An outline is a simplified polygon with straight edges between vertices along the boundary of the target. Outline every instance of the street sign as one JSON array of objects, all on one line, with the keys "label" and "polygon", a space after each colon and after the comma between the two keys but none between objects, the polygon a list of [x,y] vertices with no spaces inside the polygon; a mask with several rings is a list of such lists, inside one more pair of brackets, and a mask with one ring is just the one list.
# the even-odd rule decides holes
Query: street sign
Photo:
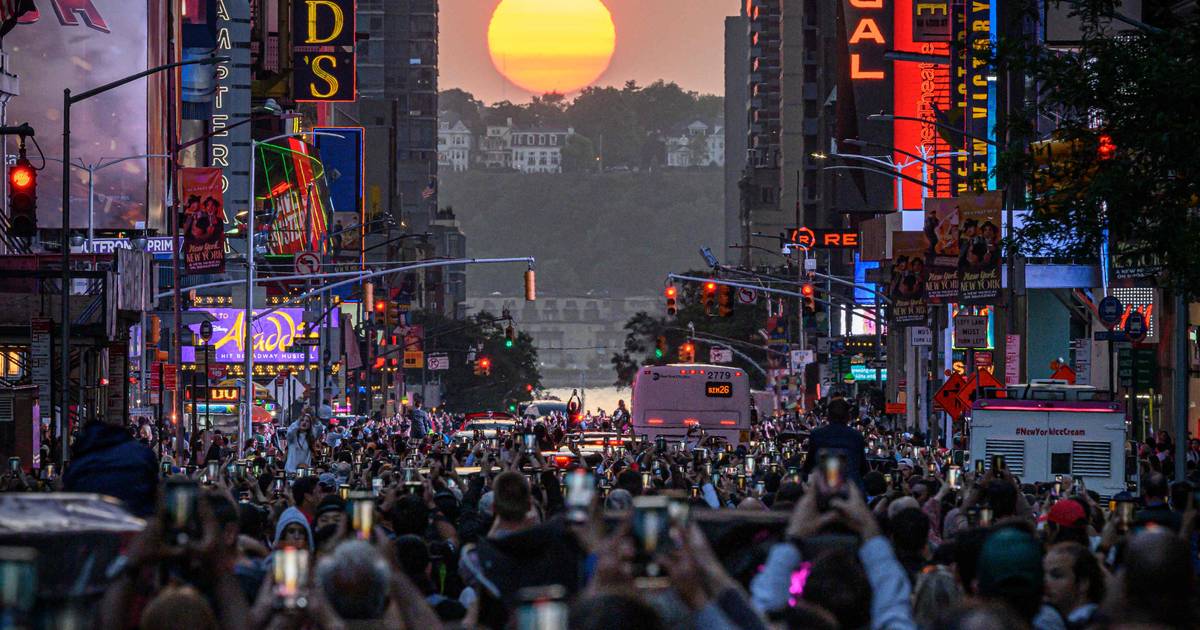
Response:
[{"label": "street sign", "polygon": [[156,361],[151,363],[149,385],[152,392],[157,392],[161,384],[161,380],[162,362]]},{"label": "street sign", "polygon": [[1111,330],[1107,331],[1095,331],[1092,338],[1096,341],[1107,341],[1120,342],[1128,340],[1128,336],[1125,331],[1119,330]]},{"label": "street sign", "polygon": [[801,370],[806,365],[813,362],[815,358],[812,350],[792,350],[789,357],[791,370]]},{"label": "street sign", "polygon": [[321,263],[320,258],[316,253],[310,252],[301,252],[295,256],[295,270],[298,275],[311,275],[320,273],[321,269]]},{"label": "street sign", "polygon": [[737,299],[739,304],[748,305],[755,304],[757,300],[757,294],[754,289],[742,288],[738,288]]},{"label": "street sign", "polygon": [[403,358],[403,367],[407,369],[419,369],[424,367],[424,353],[421,351],[405,351]]},{"label": "street sign", "polygon": [[913,346],[932,346],[932,332],[929,327],[917,326],[908,329],[911,336],[911,342]]},{"label": "street sign", "polygon": [[831,338],[827,337],[818,337],[816,341],[816,352],[823,354],[828,354],[830,350],[830,346]]},{"label": "street sign", "polygon": [[733,354],[731,349],[718,347],[710,347],[710,363],[719,364],[731,363],[733,359]]},{"label": "street sign", "polygon": [[715,269],[721,265],[709,247],[702,247],[700,250],[701,255],[709,266]]},{"label": "street sign", "polygon": [[891,415],[906,413],[906,403],[897,403],[887,402],[885,405],[885,413]]},{"label": "street sign", "polygon": [[162,369],[163,372],[162,377],[163,388],[166,390],[175,390],[177,386],[177,366],[174,364],[163,364]]},{"label": "street sign", "polygon": [[1118,298],[1114,296],[1107,296],[1100,301],[1098,305],[1098,316],[1102,324],[1111,330],[1120,320],[1123,310],[1123,306]]},{"label": "street sign", "polygon": [[878,369],[882,370],[887,368],[887,359],[870,359],[866,361],[866,365],[868,368],[873,370]]},{"label": "street sign", "polygon": [[1148,332],[1145,318],[1140,311],[1131,311],[1126,320],[1125,327],[1125,331],[1130,341],[1137,343],[1143,341],[1146,337]]},{"label": "street sign", "polygon": [[213,332],[213,328],[210,321],[204,320],[199,326],[199,335],[202,341],[206,344],[211,340]]},{"label": "street sign", "polygon": [[430,354],[427,358],[427,369],[434,371],[442,371],[449,370],[450,366],[450,361],[447,354],[441,353],[443,354]]},{"label": "street sign", "polygon": [[210,367],[208,371],[208,375],[210,379],[215,380],[223,379],[226,375],[226,371],[224,367],[217,366],[219,367]]},{"label": "street sign", "polygon": [[836,355],[842,355],[846,353],[845,343],[845,339],[839,339],[831,339],[829,345],[829,353]]},{"label": "street sign", "polygon": [[946,381],[933,396],[933,401],[956,421],[960,420],[970,406],[961,399],[961,394],[966,386],[966,382],[961,375],[954,373],[947,377]]},{"label": "street sign", "polygon": [[954,317],[954,329],[955,348],[987,348],[988,319],[987,315],[959,315]]}]

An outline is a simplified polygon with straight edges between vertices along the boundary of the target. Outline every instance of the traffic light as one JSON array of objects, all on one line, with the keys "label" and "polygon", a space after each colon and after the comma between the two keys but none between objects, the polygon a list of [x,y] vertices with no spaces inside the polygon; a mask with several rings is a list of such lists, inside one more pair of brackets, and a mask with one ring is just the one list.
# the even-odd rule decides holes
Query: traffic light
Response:
[{"label": "traffic light", "polygon": [[804,283],[801,288],[801,294],[803,298],[805,312],[809,314],[814,314],[816,311],[815,294],[815,288],[813,284],[809,283]]},{"label": "traffic light", "polygon": [[20,156],[9,171],[9,208],[10,226],[9,233],[14,237],[31,238],[36,235],[37,227],[36,201],[37,197],[37,174],[31,163],[25,157],[22,145]]},{"label": "traffic light", "polygon": [[656,340],[655,357],[658,361],[665,357],[667,350],[667,341],[665,336],[658,336]]},{"label": "traffic light", "polygon": [[386,316],[387,310],[387,301],[380,299],[375,301],[374,306],[374,312],[377,319],[381,319]]},{"label": "traffic light", "polygon": [[1098,137],[1097,158],[1101,161],[1105,161],[1110,160],[1115,157],[1117,149],[1110,135],[1106,133],[1102,133]]},{"label": "traffic light", "polygon": [[717,290],[717,283],[710,281],[704,283],[703,290],[703,302],[705,314],[708,316],[712,315],[713,308]]},{"label": "traffic light", "polygon": [[401,324],[401,317],[398,302],[388,302],[387,309],[387,316],[385,321],[389,324]]},{"label": "traffic light", "polygon": [[733,312],[732,296],[731,295],[732,288],[728,285],[720,285],[718,289],[718,312],[721,317],[730,317]]},{"label": "traffic light", "polygon": [[491,372],[491,360],[487,357],[480,357],[475,360],[474,367],[474,374],[477,376],[490,376]]},{"label": "traffic light", "polygon": [[505,348],[510,349],[514,347],[516,339],[516,334],[515,329],[510,323],[505,329]]},{"label": "traffic light", "polygon": [[664,293],[666,300],[666,310],[668,316],[673,317],[677,314],[677,288],[673,285],[669,285],[665,288]]},{"label": "traffic light", "polygon": [[679,353],[679,360],[683,363],[695,363],[695,348],[693,342],[686,342],[680,346]]}]

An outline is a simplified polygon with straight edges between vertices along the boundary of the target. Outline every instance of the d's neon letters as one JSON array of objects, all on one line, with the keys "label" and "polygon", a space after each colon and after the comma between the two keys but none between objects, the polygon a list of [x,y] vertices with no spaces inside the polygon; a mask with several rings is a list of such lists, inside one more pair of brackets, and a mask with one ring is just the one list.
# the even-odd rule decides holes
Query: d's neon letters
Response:
[{"label": "d's neon letters", "polygon": [[[345,18],[342,8],[336,3],[329,0],[306,0],[307,12],[307,35],[304,44],[323,44],[331,42],[340,36],[345,27]],[[332,11],[333,23],[329,34],[321,38],[318,33],[318,9],[323,5]]]}]

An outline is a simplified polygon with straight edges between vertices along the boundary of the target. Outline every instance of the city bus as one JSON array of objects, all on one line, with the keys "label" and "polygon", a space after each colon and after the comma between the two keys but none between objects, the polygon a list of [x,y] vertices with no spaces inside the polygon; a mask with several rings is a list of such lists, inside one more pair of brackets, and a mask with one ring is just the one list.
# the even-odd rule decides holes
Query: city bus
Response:
[{"label": "city bus", "polygon": [[749,439],[750,423],[750,385],[748,375],[741,369],[728,366],[697,364],[674,364],[663,366],[644,366],[639,369],[633,383],[631,417],[634,432],[651,440],[661,435],[670,438],[683,438],[691,427],[699,427],[709,435],[723,438],[735,445]]}]

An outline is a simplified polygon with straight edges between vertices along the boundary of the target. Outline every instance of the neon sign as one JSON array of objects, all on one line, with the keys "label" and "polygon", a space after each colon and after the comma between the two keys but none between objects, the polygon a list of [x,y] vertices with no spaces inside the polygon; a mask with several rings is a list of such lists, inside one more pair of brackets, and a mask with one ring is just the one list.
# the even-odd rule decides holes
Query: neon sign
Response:
[{"label": "neon sign", "polygon": [[884,0],[848,0],[849,7],[858,9],[857,20],[848,41],[850,48],[849,60],[850,76],[852,80],[885,80],[887,63],[883,61],[883,54],[888,44],[888,37],[880,26],[881,18],[888,16]]}]

